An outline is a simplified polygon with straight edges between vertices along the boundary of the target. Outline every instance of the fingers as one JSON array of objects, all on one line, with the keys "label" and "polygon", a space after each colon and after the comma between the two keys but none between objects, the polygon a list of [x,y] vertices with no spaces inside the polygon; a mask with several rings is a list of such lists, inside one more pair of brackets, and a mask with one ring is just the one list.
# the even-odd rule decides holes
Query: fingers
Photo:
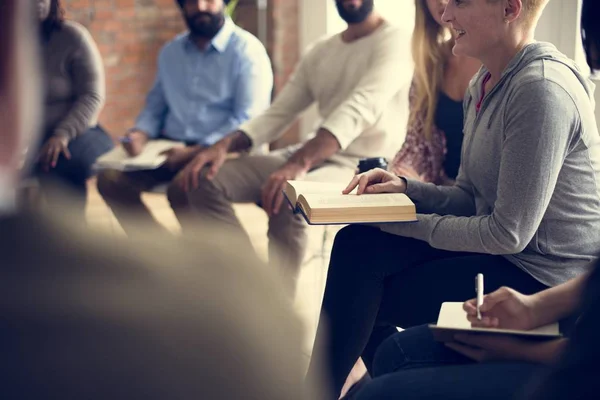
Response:
[{"label": "fingers", "polygon": [[454,342],[451,342],[444,344],[449,348],[467,357],[476,361],[482,361],[485,353],[482,349],[477,349],[460,343]]},{"label": "fingers", "polygon": [[50,153],[51,157],[51,161],[50,164],[52,168],[55,168],[59,157],[61,153],[61,149],[57,146],[54,146],[51,151]]},{"label": "fingers", "polygon": [[224,157],[219,157],[214,160],[213,161],[211,166],[207,174],[207,179],[211,180],[215,178],[219,171],[221,167],[224,163],[226,158]]},{"label": "fingers", "polygon": [[276,178],[270,178],[263,192],[263,209],[267,212],[268,216],[272,216],[275,204],[274,204],[277,193],[281,185],[280,179]]},{"label": "fingers", "polygon": [[71,159],[71,154],[67,145],[65,145],[62,150],[62,152],[66,159],[69,160]]},{"label": "fingers", "polygon": [[358,195],[362,195],[365,191],[370,182],[369,174],[367,173],[366,173],[361,175],[358,182],[358,186],[357,193]]},{"label": "fingers", "polygon": [[468,315],[467,318],[473,327],[486,328],[497,328],[499,325],[499,319],[495,317],[486,316],[482,316],[481,320],[478,319],[476,315]]},{"label": "fingers", "polygon": [[364,192],[368,194],[386,193],[390,193],[394,192],[393,187],[393,182],[386,182],[384,183],[380,183],[371,185],[366,187]]},{"label": "fingers", "polygon": [[512,289],[505,287],[501,287],[501,288],[491,293],[484,296],[483,303],[480,309],[483,312],[487,312],[491,310],[494,306],[503,301],[507,300],[512,297],[513,297],[515,293]]},{"label": "fingers", "polygon": [[281,183],[278,188],[278,189],[275,200],[274,199],[273,210],[273,215],[277,215],[279,212],[284,200],[283,189],[283,184]]},{"label": "fingers", "polygon": [[198,157],[191,167],[189,174],[189,184],[190,190],[196,190],[198,187],[199,178],[202,170],[209,161],[203,156]]},{"label": "fingers", "polygon": [[344,194],[349,194],[358,184],[359,178],[360,180],[360,175],[355,175],[348,185],[342,192]]},{"label": "fingers", "polygon": [[126,142],[122,143],[122,145],[125,150],[128,154],[128,155],[133,156],[134,154],[134,149],[131,142]]},{"label": "fingers", "polygon": [[476,299],[472,299],[465,301],[463,304],[463,310],[467,312],[468,314],[474,311],[476,312]]}]

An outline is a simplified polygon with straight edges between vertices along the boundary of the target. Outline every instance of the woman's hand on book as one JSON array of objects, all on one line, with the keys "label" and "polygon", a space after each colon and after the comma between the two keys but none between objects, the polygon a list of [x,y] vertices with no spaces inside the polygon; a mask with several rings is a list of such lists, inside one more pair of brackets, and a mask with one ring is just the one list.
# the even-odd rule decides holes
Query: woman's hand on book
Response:
[{"label": "woman's hand on book", "polygon": [[477,320],[476,303],[476,299],[469,300],[464,303],[463,308],[467,312],[467,316],[473,327],[499,328],[504,329],[530,330],[540,326],[535,317],[536,300],[535,296],[524,295],[512,289],[505,287],[501,288],[484,296],[483,303],[480,309],[482,316],[481,320]]},{"label": "woman's hand on book", "polygon": [[376,168],[354,176],[352,180],[343,191],[344,194],[348,194],[354,190],[358,185],[357,194],[360,195],[364,194],[387,193],[404,193],[406,190],[406,184],[404,180],[393,174],[380,168]]},{"label": "woman's hand on book", "polygon": [[454,341],[446,343],[446,346],[459,353],[478,362],[511,361],[520,361],[546,364],[550,364],[557,360],[564,349],[567,340],[562,338],[548,341],[534,341],[508,336],[469,334],[459,334],[454,337]]}]

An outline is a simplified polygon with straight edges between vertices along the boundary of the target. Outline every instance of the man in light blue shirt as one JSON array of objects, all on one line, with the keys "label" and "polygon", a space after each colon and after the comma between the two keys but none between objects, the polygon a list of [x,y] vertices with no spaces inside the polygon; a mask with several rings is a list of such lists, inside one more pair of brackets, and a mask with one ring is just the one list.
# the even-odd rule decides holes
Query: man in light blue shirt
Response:
[{"label": "man in light blue shirt", "polygon": [[163,183],[170,183],[166,192],[172,207],[178,210],[178,217],[188,208],[187,196],[176,183],[178,172],[203,148],[210,146],[221,139],[249,119],[258,115],[270,105],[273,77],[270,61],[264,47],[256,37],[237,26],[224,13],[227,0],[176,0],[190,31],[180,35],[164,46],[159,55],[156,80],[147,97],[145,108],[138,117],[134,127],[129,130],[122,139],[125,150],[132,156],[140,154],[149,140],[166,139],[184,142],[187,146],[168,151],[166,165],[155,170],[128,172],[109,170],[104,171],[98,175],[98,189],[127,233],[132,234],[137,231],[159,226],[141,200],[141,193]]}]

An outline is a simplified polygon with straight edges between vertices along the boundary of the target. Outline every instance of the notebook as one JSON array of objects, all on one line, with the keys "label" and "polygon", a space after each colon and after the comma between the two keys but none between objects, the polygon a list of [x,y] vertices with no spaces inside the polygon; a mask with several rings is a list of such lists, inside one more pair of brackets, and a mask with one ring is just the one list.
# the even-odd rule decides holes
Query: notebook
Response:
[{"label": "notebook", "polygon": [[471,323],[468,321],[466,312],[463,309],[463,303],[459,302],[444,302],[441,307],[438,319],[437,324],[429,326],[434,336],[435,340],[442,342],[453,341],[453,336],[458,333],[497,335],[512,335],[532,339],[555,339],[562,336],[560,332],[558,323],[549,324],[532,330],[521,330],[471,327]]},{"label": "notebook", "polygon": [[184,143],[162,139],[160,140],[151,140],[146,144],[142,153],[134,157],[129,156],[122,146],[117,146],[111,151],[99,157],[94,166],[95,169],[114,169],[124,171],[149,170],[155,169],[164,164],[166,160],[166,156],[160,153],[176,147],[183,147]]}]

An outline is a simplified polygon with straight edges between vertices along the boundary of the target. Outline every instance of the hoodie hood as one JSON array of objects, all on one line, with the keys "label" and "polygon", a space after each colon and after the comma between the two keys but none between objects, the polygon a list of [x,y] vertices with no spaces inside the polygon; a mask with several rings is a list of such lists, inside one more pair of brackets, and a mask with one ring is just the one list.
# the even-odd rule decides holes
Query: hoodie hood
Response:
[{"label": "hoodie hood", "polygon": [[[589,79],[588,74],[584,74],[575,62],[559,51],[553,44],[545,42],[535,42],[526,46],[520,51],[515,56],[504,70],[498,83],[490,93],[490,94],[509,83],[519,72],[532,63],[541,60],[559,63],[571,70],[586,92],[593,106],[595,106],[594,94],[595,86],[593,82]],[[469,94],[466,105],[474,99],[479,99],[483,80],[490,71],[483,65],[471,82],[469,89]]]}]

